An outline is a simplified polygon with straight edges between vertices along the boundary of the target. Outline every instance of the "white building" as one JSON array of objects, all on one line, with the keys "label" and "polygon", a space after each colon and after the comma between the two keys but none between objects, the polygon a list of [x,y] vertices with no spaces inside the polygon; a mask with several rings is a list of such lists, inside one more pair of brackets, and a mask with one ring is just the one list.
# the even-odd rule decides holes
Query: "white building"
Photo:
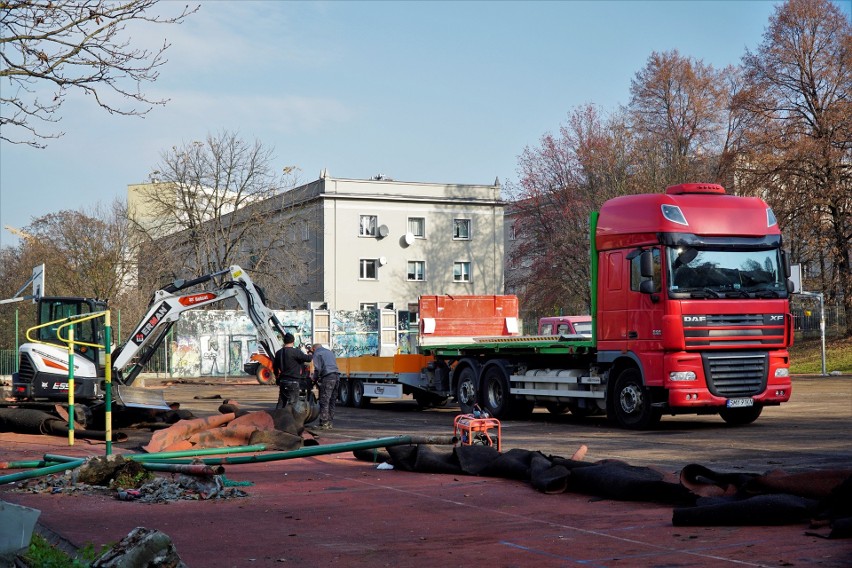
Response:
[{"label": "white building", "polygon": [[[378,177],[367,180],[333,178],[324,171],[317,180],[253,205],[273,211],[269,222],[289,224],[292,228],[288,240],[309,252],[304,259],[304,266],[291,272],[299,278],[300,296],[309,299],[313,307],[325,307],[331,310],[355,310],[372,307],[414,311],[419,296],[433,294],[502,294],[504,284],[504,250],[503,203],[499,181],[492,185],[470,185],[403,182]],[[251,243],[240,243],[247,258],[238,262],[250,270]],[[128,201],[138,206],[131,193],[137,186],[128,186]],[[290,309],[304,309],[306,305],[286,305]]]}]

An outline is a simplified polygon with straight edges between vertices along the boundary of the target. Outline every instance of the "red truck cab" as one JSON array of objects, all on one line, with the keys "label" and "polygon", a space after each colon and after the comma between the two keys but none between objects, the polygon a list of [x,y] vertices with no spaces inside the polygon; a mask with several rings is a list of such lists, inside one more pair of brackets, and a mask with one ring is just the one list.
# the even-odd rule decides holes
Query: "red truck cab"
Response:
[{"label": "red truck cab", "polygon": [[608,408],[626,426],[644,427],[663,412],[718,413],[730,424],[754,422],[765,405],[776,405],[789,400],[791,389],[788,348],[793,340],[788,287],[789,267],[782,245],[782,236],[772,211],[762,199],[728,195],[722,186],[711,184],[683,184],[667,188],[666,193],[623,196],[605,202],[597,218],[593,254],[598,276],[593,298],[598,361],[611,366]]}]

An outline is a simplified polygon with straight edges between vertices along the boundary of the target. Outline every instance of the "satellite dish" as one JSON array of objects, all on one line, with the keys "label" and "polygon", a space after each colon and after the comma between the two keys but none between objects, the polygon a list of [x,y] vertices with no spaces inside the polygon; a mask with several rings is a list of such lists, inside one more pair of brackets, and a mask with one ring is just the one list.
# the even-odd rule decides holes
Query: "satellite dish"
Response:
[{"label": "satellite dish", "polygon": [[386,225],[382,225],[378,227],[378,235],[382,238],[387,237],[389,233],[389,229]]},{"label": "satellite dish", "polygon": [[409,246],[413,244],[415,240],[415,239],[414,235],[410,232],[406,232],[404,236],[404,242]]},{"label": "satellite dish", "polygon": [[387,264],[387,258],[383,256],[379,258],[379,264],[383,266]]}]

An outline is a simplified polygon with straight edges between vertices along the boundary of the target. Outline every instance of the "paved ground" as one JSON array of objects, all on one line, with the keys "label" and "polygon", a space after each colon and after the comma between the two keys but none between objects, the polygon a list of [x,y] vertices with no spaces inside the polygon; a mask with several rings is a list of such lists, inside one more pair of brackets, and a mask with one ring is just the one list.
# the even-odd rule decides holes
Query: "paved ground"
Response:
[{"label": "paved ground", "polygon": [[[40,522],[77,546],[116,542],[137,526],[160,529],[173,539],[180,555],[189,566],[464,566],[805,566],[846,567],[852,565],[852,541],[827,540],[809,535],[807,526],[673,528],[671,506],[596,499],[577,494],[543,495],[522,482],[490,478],[381,471],[349,453],[227,467],[228,479],[254,482],[243,499],[142,504],[89,495],[24,494],[0,486],[0,499],[42,510]],[[852,377],[795,378],[792,402],[769,410],[752,426],[730,429],[717,417],[665,417],[659,429],[649,432],[630,432],[614,429],[601,420],[578,420],[537,411],[529,421],[503,422],[503,449],[524,448],[567,457],[581,444],[589,446],[587,461],[613,458],[674,472],[693,462],[718,470],[762,473],[775,468],[798,471],[852,466]],[[414,402],[377,402],[367,409],[339,409],[334,434],[322,437],[322,444],[405,434],[450,434],[457,408],[417,411]],[[221,399],[195,398],[216,395],[236,399],[249,408],[272,407],[277,389],[230,379],[212,384],[176,383],[165,387],[167,400],[178,401],[198,415],[215,413]],[[47,452],[69,455],[103,455],[103,446],[79,440],[71,449],[63,439],[0,433],[1,460],[36,459]],[[135,438],[115,451],[133,451],[139,440]]]}]

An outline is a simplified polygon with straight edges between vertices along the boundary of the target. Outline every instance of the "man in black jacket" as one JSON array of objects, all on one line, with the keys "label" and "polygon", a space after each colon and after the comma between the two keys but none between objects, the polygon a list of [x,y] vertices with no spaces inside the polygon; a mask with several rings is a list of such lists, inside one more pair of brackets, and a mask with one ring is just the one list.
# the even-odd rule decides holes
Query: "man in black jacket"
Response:
[{"label": "man in black jacket", "polygon": [[301,387],[300,382],[309,376],[304,365],[311,362],[311,356],[305,353],[300,349],[294,347],[295,337],[290,333],[286,333],[284,337],[284,346],[275,355],[273,363],[273,369],[276,375],[276,382],[280,388],[278,407],[282,407],[288,404],[294,404],[298,401],[299,391]]}]

